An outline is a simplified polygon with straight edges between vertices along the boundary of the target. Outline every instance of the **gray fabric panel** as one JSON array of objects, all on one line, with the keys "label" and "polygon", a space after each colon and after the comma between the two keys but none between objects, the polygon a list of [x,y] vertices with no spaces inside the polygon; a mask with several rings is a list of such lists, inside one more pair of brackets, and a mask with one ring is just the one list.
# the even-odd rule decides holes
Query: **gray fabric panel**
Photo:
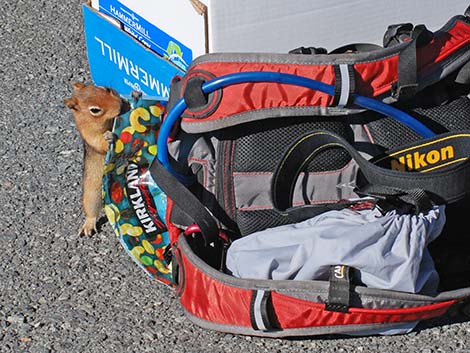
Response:
[{"label": "gray fabric panel", "polygon": [[[183,134],[178,136],[182,139],[169,142],[168,147],[170,156],[180,162],[174,166],[177,171],[187,174],[189,169],[195,164],[202,166],[202,171],[203,187],[209,192],[202,194],[201,202],[209,208],[209,212],[217,206],[213,204],[217,201],[209,195],[216,193],[216,169],[218,165],[215,158],[216,149],[218,145],[218,139],[211,137],[201,137],[201,135]],[[187,224],[174,224],[184,229],[189,225]],[[172,223],[180,223],[177,219],[173,218]]]},{"label": "gray fabric panel", "polygon": [[212,131],[249,122],[273,118],[277,118],[301,116],[342,116],[352,114],[356,114],[364,111],[364,109],[341,108],[335,107],[305,106],[296,106],[294,107],[266,108],[256,110],[252,110],[214,120],[210,120],[204,119],[200,122],[188,122],[182,121],[181,126],[184,131],[190,133],[200,133]]},{"label": "gray fabric panel", "polygon": [[[409,300],[405,300],[401,298],[379,297],[375,296],[361,295],[355,292],[351,293],[350,306],[354,307],[372,309],[395,308],[404,308],[415,307],[419,305],[425,305],[434,303],[434,300],[423,301]],[[289,290],[278,290],[277,292],[290,297],[313,302],[323,303],[327,303],[328,299],[328,291],[324,292],[310,293],[305,291]]]},{"label": "gray fabric panel", "polygon": [[[296,184],[294,195],[294,203],[303,204],[305,197],[314,202],[325,201],[333,201],[358,197],[353,191],[355,178],[357,173],[357,164],[352,160],[346,167],[340,170],[323,173],[317,173],[301,174]],[[190,165],[195,162],[204,166],[204,172],[205,188],[214,195],[216,186],[215,180],[217,163],[215,162],[219,141],[215,136],[206,135],[182,134],[182,140],[171,142],[168,146],[172,157]],[[272,208],[272,202],[270,193],[272,174],[268,173],[235,173],[234,178],[235,197],[236,207],[241,209]],[[367,135],[362,125],[353,125],[354,136],[355,140],[369,142]],[[207,205],[208,200],[202,200]],[[369,156],[364,154],[365,158]]]},{"label": "gray fabric panel", "polygon": [[265,331],[257,331],[250,327],[246,327],[229,325],[219,324],[201,319],[193,315],[183,308],[183,312],[188,319],[195,324],[206,329],[222,332],[236,334],[275,338],[288,337],[310,336],[332,334],[348,334],[357,336],[378,334],[385,335],[408,333],[418,322],[400,323],[374,324],[356,325],[321,326],[317,327],[279,330]]},{"label": "gray fabric panel", "polygon": [[[357,166],[354,162],[350,162],[346,167],[341,170],[323,173],[301,173],[296,183],[294,195],[294,205],[303,204],[305,198],[313,202],[334,202],[343,199],[347,199],[358,196],[353,192],[354,182],[357,170]],[[238,209],[245,210],[250,210],[266,208],[272,208],[271,189],[272,173],[234,173],[234,178],[236,205]]]},{"label": "gray fabric panel", "polygon": [[435,207],[426,214],[412,215],[398,215],[394,210],[382,216],[378,210],[352,211],[348,209],[327,212],[303,222],[297,224],[282,226],[255,233],[233,242],[228,250],[226,264],[228,269],[234,276],[244,278],[284,280],[282,279],[305,280],[315,279],[328,280],[330,266],[340,264],[353,268],[356,277],[369,287],[414,293],[423,292],[436,294],[438,282],[438,276],[426,247],[433,240],[440,234],[445,222],[444,206]]},{"label": "gray fabric panel", "polygon": [[215,137],[188,134],[184,134],[179,135],[179,139],[171,142],[168,145],[169,152],[171,157],[179,161],[178,165],[185,165],[190,167],[193,163],[197,163],[203,166],[204,170],[204,186],[210,193],[215,194],[215,180],[217,163],[216,162],[216,152],[219,142]]},{"label": "gray fabric panel", "polygon": [[[336,171],[317,173],[301,174],[296,184],[293,203],[302,204],[306,197],[312,201],[334,201],[358,196],[352,190],[357,170],[356,164],[352,160],[345,168]],[[222,167],[220,163],[215,163],[215,157],[219,142],[216,137],[201,137],[200,135],[184,134],[182,141],[174,141],[169,144],[170,153],[173,158],[177,158],[182,161],[188,161],[189,165],[196,163],[203,165],[204,169],[205,188],[211,193],[215,195],[215,188],[216,166]],[[234,180],[236,207],[244,209],[273,208],[270,193],[272,173],[235,173]],[[207,206],[208,200],[203,200]]]},{"label": "gray fabric panel", "polygon": [[371,142],[370,139],[369,135],[368,135],[366,130],[365,125],[356,124],[352,124],[351,127],[353,131],[354,135],[354,141],[357,142]]}]

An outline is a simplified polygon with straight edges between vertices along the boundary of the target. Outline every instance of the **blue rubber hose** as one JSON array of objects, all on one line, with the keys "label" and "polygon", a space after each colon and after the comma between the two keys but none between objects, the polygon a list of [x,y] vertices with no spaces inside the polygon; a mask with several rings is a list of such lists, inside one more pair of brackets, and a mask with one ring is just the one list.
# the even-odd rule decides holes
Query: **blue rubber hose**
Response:
[{"label": "blue rubber hose", "polygon": [[[295,75],[275,72],[241,72],[222,76],[206,82],[202,86],[202,91],[207,94],[228,86],[236,84],[252,82],[273,82],[300,86],[316,90],[334,97],[335,90],[335,86],[331,85],[315,80]],[[170,164],[167,143],[173,126],[187,108],[186,102],[181,97],[168,113],[160,128],[157,144],[157,158],[167,170],[171,173],[181,182],[186,185],[191,185],[194,181],[194,177],[182,175],[174,170]],[[354,94],[352,96],[354,104],[360,107],[375,111],[398,121],[412,129],[424,138],[429,138],[435,136],[435,133],[415,118],[404,112],[391,106],[374,99]]]}]

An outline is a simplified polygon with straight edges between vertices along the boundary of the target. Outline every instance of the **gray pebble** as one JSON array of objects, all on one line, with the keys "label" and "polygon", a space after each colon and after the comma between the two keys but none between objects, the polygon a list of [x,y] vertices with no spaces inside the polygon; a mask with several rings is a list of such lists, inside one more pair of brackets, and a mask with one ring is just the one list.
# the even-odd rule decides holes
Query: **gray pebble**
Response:
[{"label": "gray pebble", "polygon": [[24,316],[20,315],[15,315],[11,316],[8,316],[6,320],[8,322],[12,324],[22,324],[26,322],[26,320]]}]

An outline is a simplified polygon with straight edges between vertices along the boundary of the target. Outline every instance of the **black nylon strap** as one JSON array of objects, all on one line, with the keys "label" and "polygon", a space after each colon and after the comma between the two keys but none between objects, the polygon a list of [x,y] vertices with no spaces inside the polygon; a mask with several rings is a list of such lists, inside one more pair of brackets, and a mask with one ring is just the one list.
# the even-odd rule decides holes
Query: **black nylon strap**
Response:
[{"label": "black nylon strap", "polygon": [[418,189],[404,190],[385,186],[368,184],[355,191],[356,193],[362,196],[371,196],[377,199],[376,205],[385,213],[393,209],[402,211],[400,213],[412,213],[417,214],[421,212],[426,212],[432,208],[433,204],[428,194],[422,189]]},{"label": "black nylon strap", "polygon": [[303,47],[303,46],[291,50],[287,53],[291,54],[295,54],[312,55],[323,54],[327,54],[327,50],[325,48],[321,47]]},{"label": "black nylon strap", "polygon": [[418,80],[417,57],[417,47],[429,42],[432,38],[432,32],[428,31],[424,25],[416,25],[412,31],[410,39],[407,46],[400,52],[398,62],[398,80],[392,91],[393,98],[404,100],[411,98],[418,92]]},{"label": "black nylon strap", "polygon": [[195,223],[199,226],[206,246],[218,239],[218,232],[219,232],[217,224],[213,217],[195,195],[182,184],[169,172],[163,167],[156,157],[150,166],[149,170],[153,179],[158,185],[179,208],[183,212]]},{"label": "black nylon strap", "polygon": [[459,69],[457,76],[455,79],[455,82],[461,84],[467,85],[470,84],[470,61],[469,61]]},{"label": "black nylon strap", "polygon": [[295,182],[306,164],[316,156],[319,152],[329,148],[340,147],[348,151],[359,167],[358,183],[362,187],[368,185],[388,187],[393,189],[410,191],[416,189],[423,189],[436,204],[456,202],[470,193],[470,131],[442,134],[430,139],[422,140],[417,143],[408,145],[398,150],[393,151],[380,158],[376,158],[373,163],[361,156],[357,150],[341,137],[329,131],[319,130],[303,136],[290,147],[278,166],[273,176],[272,187],[272,198],[275,208],[282,212],[292,208],[292,204]]},{"label": "black nylon strap", "polygon": [[279,330],[280,326],[276,316],[274,312],[272,302],[271,295],[271,291],[267,290],[253,290],[252,295],[250,306],[250,318],[251,324],[254,329],[258,331],[266,331]]},{"label": "black nylon strap", "polygon": [[330,267],[329,290],[328,297],[325,309],[329,311],[341,312],[345,313],[348,312],[349,307],[350,303],[350,290],[351,282],[349,268],[348,266],[340,265]]},{"label": "black nylon strap", "polygon": [[410,38],[413,28],[413,23],[400,23],[396,24],[389,25],[384,35],[383,40],[383,47],[386,48],[399,44],[404,42],[405,38]]},{"label": "black nylon strap", "polygon": [[338,203],[321,204],[317,204],[307,205],[299,207],[292,207],[282,211],[283,215],[288,217],[291,221],[297,223],[316,216],[328,211],[336,210],[340,210],[351,206],[357,204],[352,202],[336,202]]},{"label": "black nylon strap", "polygon": [[368,43],[351,43],[353,44],[348,44],[341,47],[335,49],[328,54],[335,54],[354,53],[360,53],[369,52],[382,49],[384,48],[376,44]]}]

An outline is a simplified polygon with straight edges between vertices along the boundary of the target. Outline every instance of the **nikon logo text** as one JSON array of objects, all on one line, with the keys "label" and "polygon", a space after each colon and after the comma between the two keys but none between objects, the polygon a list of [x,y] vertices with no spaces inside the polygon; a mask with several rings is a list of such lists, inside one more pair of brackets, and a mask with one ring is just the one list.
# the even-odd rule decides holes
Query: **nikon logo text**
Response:
[{"label": "nikon logo text", "polygon": [[432,150],[428,152],[424,153],[416,152],[407,154],[399,157],[398,160],[394,159],[391,162],[391,169],[400,171],[413,170],[418,170],[426,167],[431,166],[446,160],[454,158],[454,154],[455,155],[453,146],[447,146],[437,150]]}]

